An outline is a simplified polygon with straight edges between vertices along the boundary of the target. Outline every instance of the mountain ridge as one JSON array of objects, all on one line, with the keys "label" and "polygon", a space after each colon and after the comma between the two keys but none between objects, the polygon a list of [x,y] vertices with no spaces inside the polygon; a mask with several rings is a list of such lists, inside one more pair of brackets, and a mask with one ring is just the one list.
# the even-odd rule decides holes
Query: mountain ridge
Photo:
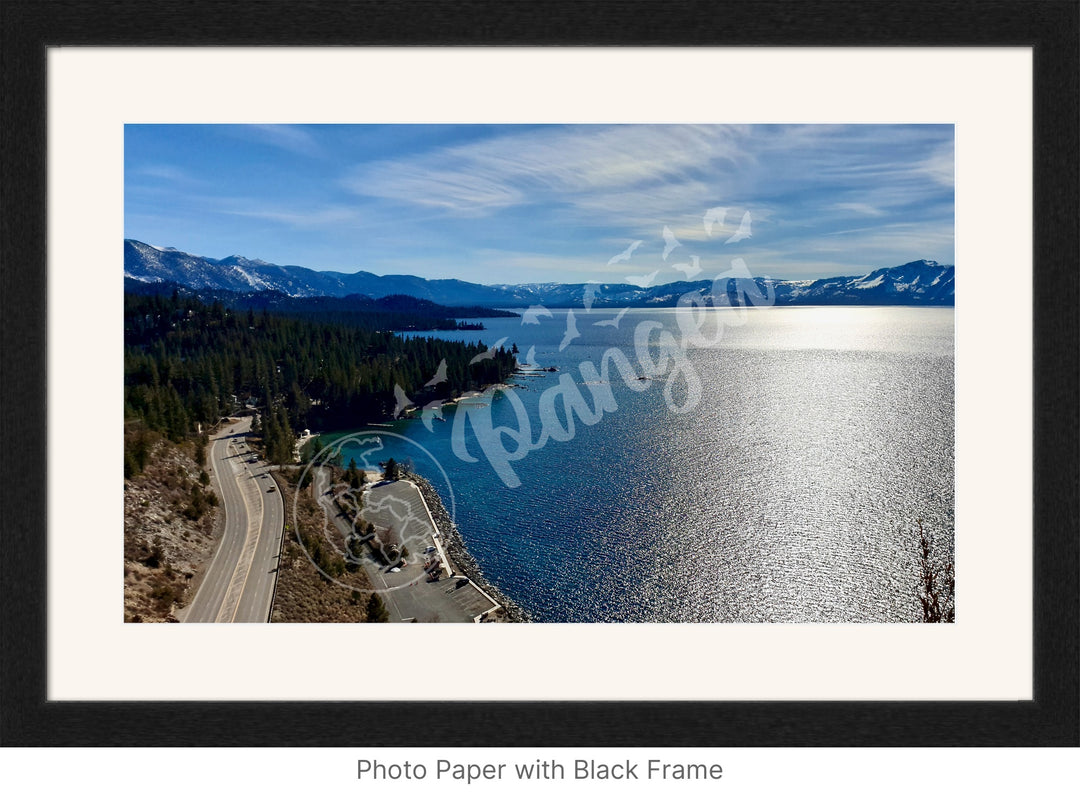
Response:
[{"label": "mountain ridge", "polygon": [[[364,270],[351,273],[319,271],[296,265],[278,265],[233,254],[220,260],[126,239],[124,253],[125,278],[146,283],[170,282],[199,290],[225,290],[235,292],[274,290],[293,297],[341,297],[360,294],[375,298],[401,294],[443,305],[521,308],[536,305],[555,307],[581,306],[589,294],[592,307],[673,306],[687,293],[699,293],[704,302],[715,302],[713,292],[726,290],[710,280],[680,281],[646,287],[625,283],[542,283],[481,285],[454,279],[427,279],[410,275],[377,275]],[[841,276],[810,280],[771,280],[776,305],[954,305],[955,267],[928,260],[917,260],[901,265],[874,269],[857,276]],[[756,279],[760,291],[765,295],[765,278]]]}]

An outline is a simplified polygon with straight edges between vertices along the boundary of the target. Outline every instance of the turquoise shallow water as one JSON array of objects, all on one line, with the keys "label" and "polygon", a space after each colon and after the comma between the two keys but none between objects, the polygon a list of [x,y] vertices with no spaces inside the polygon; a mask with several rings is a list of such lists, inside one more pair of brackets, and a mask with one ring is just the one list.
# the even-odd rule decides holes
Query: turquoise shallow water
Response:
[{"label": "turquoise shallow water", "polygon": [[[488,319],[480,336],[489,345],[504,338],[541,367],[558,366],[558,372],[516,377],[516,386],[443,410],[446,420],[401,419],[386,427],[356,427],[388,434],[368,460],[407,459],[440,490],[474,556],[488,576],[540,621],[863,621],[886,622],[916,619],[914,526],[920,518],[944,555],[951,555],[953,534],[953,309],[790,307],[765,309],[704,311],[693,328],[672,309],[629,310],[612,326],[616,310],[573,310],[572,328],[565,309],[527,324],[524,319]],[[475,341],[478,332],[443,332],[439,336]],[[345,458],[366,459],[356,445],[345,447]],[[476,435],[491,430],[486,453]],[[569,429],[566,400],[577,410]]]}]

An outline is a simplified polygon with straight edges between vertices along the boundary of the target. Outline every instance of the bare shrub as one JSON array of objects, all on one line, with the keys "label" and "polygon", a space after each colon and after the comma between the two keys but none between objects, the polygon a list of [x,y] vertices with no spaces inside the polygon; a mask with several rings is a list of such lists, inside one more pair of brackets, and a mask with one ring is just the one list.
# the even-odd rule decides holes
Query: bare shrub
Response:
[{"label": "bare shrub", "polygon": [[955,578],[954,563],[951,557],[942,557],[936,554],[937,549],[925,531],[921,520],[918,520],[918,543],[919,565],[918,597],[922,611],[922,619],[924,623],[951,623],[955,621]]}]

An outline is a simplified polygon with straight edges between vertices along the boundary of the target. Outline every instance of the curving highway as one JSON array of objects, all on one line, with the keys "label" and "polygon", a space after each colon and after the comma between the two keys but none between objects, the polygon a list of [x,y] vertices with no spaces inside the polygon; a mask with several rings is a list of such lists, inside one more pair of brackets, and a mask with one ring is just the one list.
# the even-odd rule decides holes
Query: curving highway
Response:
[{"label": "curving highway", "polygon": [[284,511],[282,497],[266,465],[256,459],[247,444],[245,436],[250,427],[251,418],[244,418],[231,424],[213,440],[210,453],[212,474],[225,516],[224,532],[210,565],[183,620],[188,623],[231,622],[268,622],[277,576],[277,567],[281,546],[284,521]]}]

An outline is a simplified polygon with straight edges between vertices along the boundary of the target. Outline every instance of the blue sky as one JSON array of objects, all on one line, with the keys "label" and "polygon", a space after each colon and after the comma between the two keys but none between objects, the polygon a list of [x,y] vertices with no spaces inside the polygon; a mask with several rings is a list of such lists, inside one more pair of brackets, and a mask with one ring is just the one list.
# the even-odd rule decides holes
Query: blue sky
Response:
[{"label": "blue sky", "polygon": [[[923,258],[953,264],[954,172],[952,125],[128,125],[125,129],[125,237],[214,258],[237,254],[274,263],[351,272],[358,270],[490,283],[625,281],[627,275],[659,271],[654,284],[685,278],[674,265],[699,264],[702,279],[728,269],[732,258],[742,257],[753,274],[792,279],[854,274]],[[608,262],[640,240],[627,260]],[[735,236],[744,220],[749,221],[749,237]]]}]

